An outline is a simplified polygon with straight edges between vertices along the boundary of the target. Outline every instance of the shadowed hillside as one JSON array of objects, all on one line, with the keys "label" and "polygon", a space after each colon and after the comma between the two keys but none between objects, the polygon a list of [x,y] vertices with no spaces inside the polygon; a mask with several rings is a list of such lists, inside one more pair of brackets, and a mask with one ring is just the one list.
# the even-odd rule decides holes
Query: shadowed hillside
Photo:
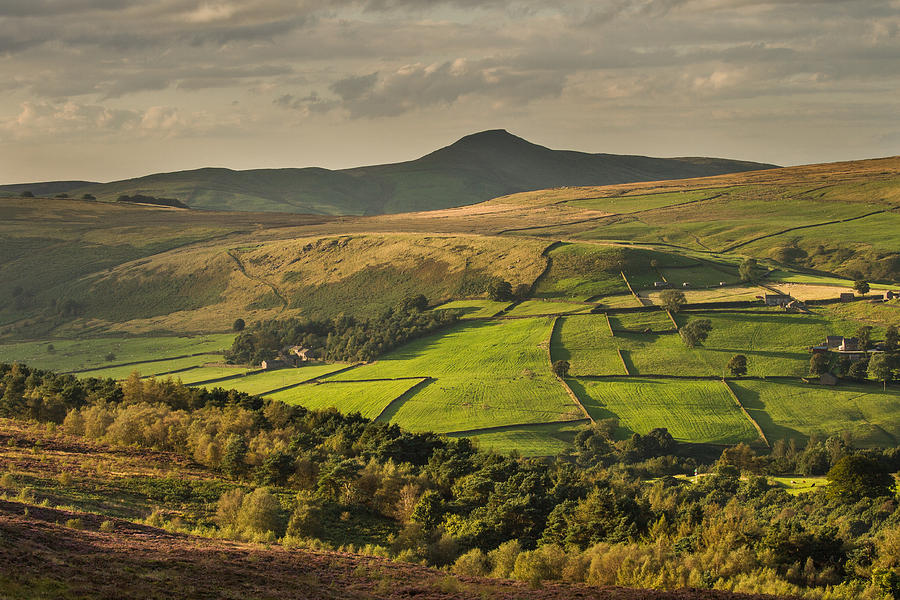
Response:
[{"label": "shadowed hillside", "polygon": [[453,144],[413,161],[332,171],[322,168],[235,170],[215,168],[157,174],[105,184],[70,183],[0,186],[0,192],[20,193],[25,190],[46,195],[65,192],[78,197],[88,192],[101,200],[114,200],[123,193],[178,198],[194,208],[210,210],[266,211],[327,214],[378,214],[439,209],[473,204],[510,193],[562,186],[601,185],[707,176],[770,168],[774,165],[710,158],[683,158],[667,159],[553,150],[529,142],[502,130],[491,130],[467,136]]}]

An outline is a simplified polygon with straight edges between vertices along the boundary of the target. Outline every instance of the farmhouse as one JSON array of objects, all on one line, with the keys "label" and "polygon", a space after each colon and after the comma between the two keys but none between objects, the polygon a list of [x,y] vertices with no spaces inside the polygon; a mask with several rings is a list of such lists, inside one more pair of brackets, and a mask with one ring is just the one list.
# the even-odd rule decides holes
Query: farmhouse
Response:
[{"label": "farmhouse", "polygon": [[664,288],[668,287],[668,283],[664,281],[655,281],[653,285],[654,285],[654,288]]},{"label": "farmhouse", "polygon": [[787,305],[793,300],[790,295],[780,294],[766,294],[764,297],[765,304],[768,306],[781,306],[783,307]]}]

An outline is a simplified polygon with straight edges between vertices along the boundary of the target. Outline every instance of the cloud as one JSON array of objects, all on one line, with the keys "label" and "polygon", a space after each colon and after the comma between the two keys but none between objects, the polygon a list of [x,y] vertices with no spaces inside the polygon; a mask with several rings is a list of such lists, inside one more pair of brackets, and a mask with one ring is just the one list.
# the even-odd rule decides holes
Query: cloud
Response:
[{"label": "cloud", "polygon": [[407,65],[382,75],[378,72],[362,75],[354,75],[337,80],[329,88],[338,98],[323,101],[316,93],[305,99],[287,95],[276,99],[275,104],[284,108],[323,112],[327,110],[342,109],[353,118],[395,117],[418,109],[439,105],[451,105],[466,96],[486,97],[498,106],[503,104],[522,105],[538,99],[559,95],[565,86],[565,75],[554,71],[522,72],[486,61],[471,61],[460,58],[440,63]]}]

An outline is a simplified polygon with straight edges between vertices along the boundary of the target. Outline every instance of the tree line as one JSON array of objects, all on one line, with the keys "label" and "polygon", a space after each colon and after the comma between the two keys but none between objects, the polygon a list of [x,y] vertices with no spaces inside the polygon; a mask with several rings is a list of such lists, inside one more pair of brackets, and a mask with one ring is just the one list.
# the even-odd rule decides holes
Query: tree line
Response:
[{"label": "tree line", "polygon": [[261,321],[241,329],[226,357],[231,363],[255,364],[276,358],[284,348],[298,346],[311,350],[310,357],[336,361],[369,361],[390,350],[415,339],[447,327],[457,322],[458,313],[452,310],[427,311],[428,302],[423,294],[406,298],[396,307],[375,318],[361,319],[343,315],[330,319],[297,318]]}]

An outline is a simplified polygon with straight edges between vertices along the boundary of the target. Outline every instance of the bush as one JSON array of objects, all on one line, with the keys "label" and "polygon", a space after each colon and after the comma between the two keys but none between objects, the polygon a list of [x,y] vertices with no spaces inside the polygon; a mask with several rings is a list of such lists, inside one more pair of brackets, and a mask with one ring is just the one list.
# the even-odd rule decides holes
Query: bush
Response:
[{"label": "bush", "polygon": [[266,488],[258,488],[243,497],[237,516],[236,525],[239,530],[252,536],[261,534],[265,535],[271,533],[277,537],[283,534],[284,525],[282,508],[276,497]]},{"label": "bush", "polygon": [[497,548],[488,553],[488,558],[492,566],[490,577],[495,578],[508,578],[513,571],[517,557],[522,551],[521,546],[517,540],[511,540],[502,544]]},{"label": "bush", "polygon": [[535,550],[522,552],[517,556],[511,576],[514,579],[536,583],[543,581],[561,579],[564,566],[568,563],[565,551],[555,544],[542,546]]},{"label": "bush", "polygon": [[459,557],[451,568],[451,570],[454,574],[472,577],[487,577],[491,572],[491,562],[487,555],[479,548],[474,548]]}]

